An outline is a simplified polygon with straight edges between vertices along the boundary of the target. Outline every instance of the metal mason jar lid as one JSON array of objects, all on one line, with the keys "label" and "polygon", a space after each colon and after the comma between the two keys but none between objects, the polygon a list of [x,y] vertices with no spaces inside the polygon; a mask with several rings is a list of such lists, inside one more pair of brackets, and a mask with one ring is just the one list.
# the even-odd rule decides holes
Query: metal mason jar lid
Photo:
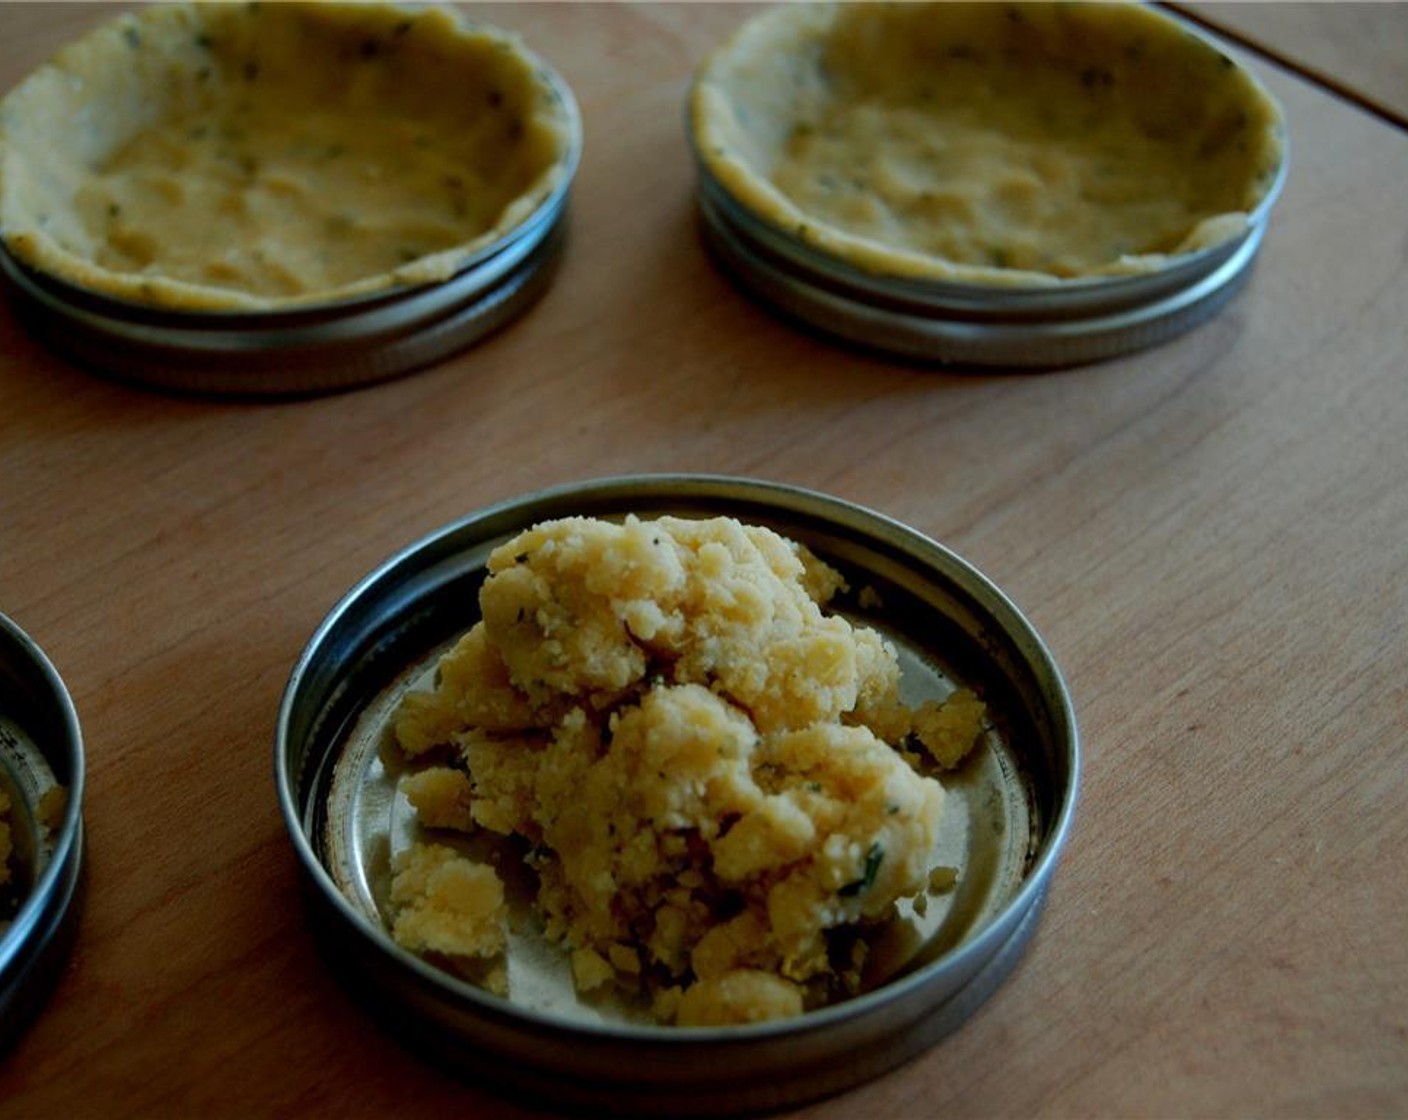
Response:
[{"label": "metal mason jar lid", "polygon": [[[547,490],[482,510],[415,543],[366,576],[323,620],[291,672],[278,717],[274,755],[278,794],[323,952],[349,990],[397,1037],[476,1083],[561,1106],[640,1114],[703,1115],[785,1107],[843,1090],[887,1071],[957,1028],[1011,970],[1033,933],[1071,824],[1078,782],[1078,736],[1071,699],[1048,649],[1016,607],[985,577],[942,546],[891,519],[831,496],[755,480],[715,476],[661,475],[607,479]],[[932,859],[964,865],[956,893],[902,918],[903,962],[861,995],[786,1019],[729,1027],[668,1027],[575,998],[553,986],[555,946],[543,942],[509,950],[509,968],[528,982],[499,997],[406,950],[390,936],[385,864],[405,838],[406,820],[386,739],[400,695],[432,674],[440,650],[475,623],[488,552],[534,524],[568,515],[620,520],[628,515],[731,518],[776,530],[838,569],[852,589],[830,609],[881,632],[896,647],[910,704],[964,683],[980,691],[994,717],[983,747],[952,779]]]},{"label": "metal mason jar lid", "polygon": [[[453,7],[386,4],[318,4],[285,13],[283,6],[175,4],[121,15],[68,46],[6,95],[6,183],[0,275],[23,321],[59,353],[99,372],[163,389],[225,395],[303,395],[359,386],[424,367],[476,342],[520,315],[546,290],[563,253],[572,188],[583,144],[580,109],[567,82],[514,34],[471,20]],[[403,155],[367,157],[378,182],[405,183],[409,195],[384,209],[446,207],[440,192],[453,192],[455,245],[411,242],[395,266],[349,260],[325,278],[313,268],[289,294],[268,294],[244,280],[208,284],[156,259],[140,268],[108,267],[90,219],[76,216],[82,192],[70,184],[52,201],[58,217],[37,206],[33,167],[43,167],[47,141],[61,110],[89,121],[85,143],[139,142],[142,128],[179,129],[182,144],[200,137],[279,137],[259,123],[219,124],[227,103],[247,111],[255,87],[283,118],[297,123],[306,99],[285,107],[291,86],[277,85],[319,64],[385,99],[403,89],[423,98],[390,105],[385,123],[394,128],[407,113],[438,129],[457,160],[432,176],[399,174]],[[478,115],[521,144],[535,162],[496,189],[478,188],[486,215],[475,216],[464,198],[480,165],[514,170],[501,150],[479,148]],[[215,241],[189,229],[191,201],[173,243],[215,253],[221,237],[243,250],[247,235],[223,228],[218,216],[231,206],[243,214],[254,186],[221,186],[230,196],[204,212]],[[316,250],[335,262],[349,217],[313,212],[295,225],[272,226],[269,237],[294,242],[309,229],[330,240]],[[314,170],[348,147],[339,141],[322,149],[305,137],[288,150]],[[263,66],[239,53],[270,46],[302,52],[293,63]],[[169,192],[196,199],[201,176],[163,167]],[[324,198],[319,182],[356,182],[364,168],[330,172],[299,190],[309,198]],[[154,121],[136,126],[124,107],[148,102]],[[364,120],[350,107],[348,128],[373,132],[381,117]],[[452,85],[423,91],[409,80],[422,72]],[[211,114],[194,129],[182,124],[188,111]],[[248,151],[240,157],[252,177],[261,161]],[[109,223],[132,207],[108,201]],[[433,43],[425,66],[412,54],[424,42]],[[444,105],[447,113],[430,121],[424,104]],[[202,91],[200,98],[180,96],[184,82]],[[216,162],[236,157],[217,148]]]},{"label": "metal mason jar lid", "polygon": [[[773,9],[745,24],[702,65],[688,97],[684,125],[697,170],[697,202],[705,245],[742,289],[795,322],[847,343],[909,359],[963,366],[1050,368],[1104,359],[1159,344],[1207,320],[1225,305],[1247,281],[1288,168],[1282,112],[1271,94],[1196,27],[1138,4],[1114,15],[1182,46],[1219,81],[1234,75],[1265,119],[1266,132],[1245,212],[1220,215],[1205,223],[1208,230],[1235,230],[1190,238],[1191,248],[1126,261],[1064,278],[978,264],[844,230],[774,184],[756,147],[784,136],[824,131],[828,117],[811,118],[825,91],[851,88],[830,70],[828,10],[843,10],[852,32],[871,15],[876,26],[857,33],[857,53],[876,49],[898,4]],[[971,27],[976,7],[996,26],[1035,27],[1029,5],[908,5],[924,32],[942,30],[952,13],[959,26]],[[935,68],[962,67],[983,56],[978,48],[952,47],[947,54],[928,42]],[[730,104],[735,83],[762,72],[769,74],[767,95]],[[926,187],[970,189],[961,172],[943,164]],[[1076,86],[1115,82],[1093,69],[1070,77]],[[768,113],[767,127],[747,128]],[[871,168],[860,162],[857,185]]]},{"label": "metal mason jar lid", "polygon": [[1165,274],[1074,282],[1060,289],[1007,289],[958,284],[900,282],[867,275],[824,258],[802,243],[791,243],[741,210],[702,172],[698,201],[705,243],[745,291],[808,327],[851,344],[906,358],[961,366],[1055,368],[1110,358],[1161,344],[1207,321],[1232,299],[1248,279],[1265,231],[1264,219],[1253,223],[1237,241],[1198,253]]},{"label": "metal mason jar lid", "polygon": [[427,366],[475,343],[518,317],[547,291],[565,249],[568,215],[565,192],[506,240],[449,280],[433,285],[335,305],[262,312],[175,312],[151,309],[93,294],[25,267],[0,245],[0,268],[25,323],[50,346],[81,365],[112,376],[166,390],[229,396],[295,396],[347,389],[385,380]]},{"label": "metal mason jar lid", "polygon": [[11,620],[0,613],[0,788],[9,806],[3,817],[11,838],[6,881],[0,888],[0,1053],[12,1045],[41,1008],[57,980],[76,933],[81,895],[84,839],[81,810],[84,781],[83,747],[77,716],[64,684],[39,647]]}]

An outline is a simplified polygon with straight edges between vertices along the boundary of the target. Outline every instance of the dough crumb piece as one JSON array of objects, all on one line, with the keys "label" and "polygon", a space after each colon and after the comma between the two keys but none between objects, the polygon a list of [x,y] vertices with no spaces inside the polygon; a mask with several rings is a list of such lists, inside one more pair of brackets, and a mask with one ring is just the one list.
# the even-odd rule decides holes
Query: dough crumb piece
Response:
[{"label": "dough crumb piece", "polygon": [[934,868],[930,873],[927,886],[929,893],[936,894],[943,894],[952,891],[958,882],[958,868],[950,866],[940,866]]},{"label": "dough crumb piece", "polygon": [[946,769],[953,769],[960,765],[974,747],[982,731],[986,705],[970,690],[960,688],[944,700],[927,702],[915,713],[913,721],[915,736],[938,765]]},{"label": "dough crumb piece", "polygon": [[757,1022],[800,1015],[803,1009],[802,988],[770,972],[750,969],[739,969],[697,982],[685,990],[679,1004],[676,1021],[679,1026],[720,1026]]},{"label": "dough crumb piece", "polygon": [[37,818],[40,824],[52,833],[57,833],[61,826],[68,806],[68,788],[63,786],[53,786],[42,795],[37,812]]},{"label": "dough crumb piece", "polygon": [[575,987],[580,992],[590,992],[610,982],[615,974],[611,963],[590,947],[581,947],[572,951],[570,959]]},{"label": "dough crumb piece", "polygon": [[657,990],[652,1000],[651,1009],[654,1018],[658,1023],[667,1024],[676,1020],[683,995],[683,988],[676,985]]},{"label": "dough crumb piece", "polygon": [[467,774],[460,770],[449,767],[434,767],[404,777],[400,786],[416,813],[420,822],[428,827],[450,829],[465,832],[473,831],[475,826],[471,811],[473,787]]},{"label": "dough crumb piece", "polygon": [[490,958],[503,952],[506,942],[504,893],[502,883],[493,868],[462,856],[444,845],[416,844],[397,857],[390,895],[396,912],[392,933],[397,943],[414,952],[427,951],[472,958]]},{"label": "dough crumb piece", "polygon": [[429,693],[411,692],[403,700],[397,716],[396,734],[399,745],[408,757],[415,758],[437,747],[448,743],[458,723],[455,712],[446,706],[435,702]]},{"label": "dough crumb piece", "polygon": [[500,963],[490,969],[482,981],[483,987],[492,994],[506,998],[509,994],[508,970],[504,964]]},{"label": "dough crumb piece", "polygon": [[641,971],[641,963],[639,954],[629,946],[621,944],[612,944],[607,951],[610,962],[619,973],[630,976],[637,976]]}]

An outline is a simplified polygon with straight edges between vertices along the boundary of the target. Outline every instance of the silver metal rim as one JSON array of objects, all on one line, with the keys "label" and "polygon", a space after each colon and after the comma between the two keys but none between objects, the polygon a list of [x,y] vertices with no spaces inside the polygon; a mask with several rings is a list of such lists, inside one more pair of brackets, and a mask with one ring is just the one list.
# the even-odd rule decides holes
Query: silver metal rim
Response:
[{"label": "silver metal rim", "polygon": [[77,714],[63,682],[45,654],[15,622],[0,613],[0,700],[8,699],[28,710],[5,713],[34,738],[34,744],[64,780],[69,798],[48,859],[8,929],[0,937],[0,1052],[13,1043],[39,1010],[52,987],[75,934],[81,893],[84,843],[82,813],[85,772],[82,740]]},{"label": "silver metal rim", "polygon": [[1110,358],[1163,343],[1209,319],[1235,295],[1248,277],[1265,230],[1257,225],[1207,272],[1194,275],[1189,283],[1147,303],[1072,316],[1057,314],[1035,316],[1018,313],[1005,318],[998,306],[980,316],[959,311],[922,310],[866,298],[770,255],[765,246],[752,241],[703,195],[699,201],[705,241],[746,290],[808,326],[851,343],[903,357],[955,365],[1054,368]]},{"label": "silver metal rim", "polygon": [[134,323],[64,302],[0,252],[0,267],[22,307],[29,326],[58,351],[99,372],[158,388],[203,394],[265,396],[305,395],[366,385],[421,368],[469,346],[509,323],[545,292],[564,251],[568,211],[564,207],[552,223],[480,265],[484,272],[471,271],[439,286],[350,312],[345,318],[287,326],[276,320],[271,326],[244,331]]},{"label": "silver metal rim", "polygon": [[[1070,697],[1048,650],[1014,605],[982,575],[943,547],[883,515],[811,491],[725,476],[660,475],[609,479],[551,489],[490,507],[425,538],[394,556],[350,590],[321,623],[292,670],[279,711],[274,756],[279,803],[330,958],[349,962],[358,990],[401,1029],[416,1031],[428,1047],[448,1048],[458,1065],[488,1053],[487,1076],[544,1091],[560,1102],[696,1112],[772,1106],[839,1090],[897,1064],[957,1026],[1007,972],[1030,931],[1071,825],[1079,777],[1078,736]],[[346,714],[334,710],[356,687],[339,677],[338,660],[383,655],[396,643],[378,614],[414,615],[427,590],[464,577],[458,561],[468,542],[495,539],[554,516],[665,512],[683,498],[719,513],[757,521],[759,510],[849,535],[936,572],[1008,635],[1039,686],[1058,757],[1049,763],[1061,776],[1042,844],[1019,891],[990,926],[943,957],[863,997],[792,1020],[732,1028],[647,1028],[627,1024],[577,1025],[510,1005],[464,985],[450,985],[441,971],[403,950],[350,905],[324,867],[311,836],[316,831],[319,739],[334,736]],[[941,1008],[925,986],[939,966],[966,985]],[[723,1086],[685,1077],[688,1068],[717,1059],[733,1071]],[[807,1069],[758,1068],[758,1053],[775,1056],[779,1046]],[[625,1045],[649,1060],[607,1063]]]}]

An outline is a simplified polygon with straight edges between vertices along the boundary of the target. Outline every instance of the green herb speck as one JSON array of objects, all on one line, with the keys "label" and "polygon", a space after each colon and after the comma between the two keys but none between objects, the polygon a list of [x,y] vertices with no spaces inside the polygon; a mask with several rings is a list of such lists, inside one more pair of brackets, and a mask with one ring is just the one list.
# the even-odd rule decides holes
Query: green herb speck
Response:
[{"label": "green herb speck", "polygon": [[858,894],[873,885],[884,857],[884,851],[879,842],[874,842],[868,852],[861,878],[840,888],[838,894],[843,897],[851,897]]}]

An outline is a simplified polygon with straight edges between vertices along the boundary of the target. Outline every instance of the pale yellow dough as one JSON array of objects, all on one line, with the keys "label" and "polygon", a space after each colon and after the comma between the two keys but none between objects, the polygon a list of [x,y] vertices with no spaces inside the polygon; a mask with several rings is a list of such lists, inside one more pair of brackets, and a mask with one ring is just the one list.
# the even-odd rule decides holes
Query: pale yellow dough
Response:
[{"label": "pale yellow dough", "polygon": [[107,23],[33,73],[0,102],[0,233],[13,256],[33,268],[106,295],[182,310],[258,310],[324,302],[444,279],[524,220],[563,184],[575,152],[576,116],[516,36],[470,23],[452,10],[377,3],[157,4]]},{"label": "pale yellow dough", "polygon": [[869,273],[1022,287],[1157,270],[1174,257],[1237,238],[1278,181],[1284,158],[1283,122],[1277,105],[1248,72],[1156,10],[1135,3],[867,3],[783,5],[750,21],[702,65],[691,95],[691,125],[702,165],[741,206],[782,231]]},{"label": "pale yellow dough", "polygon": [[[945,791],[907,749],[926,734],[899,700],[897,654],[881,635],[822,608],[845,583],[834,569],[770,530],[732,520],[626,519],[621,523],[575,518],[540,524],[493,551],[480,595],[481,620],[439,661],[435,688],[406,696],[395,727],[401,748],[422,766],[403,785],[424,826],[520,837],[538,880],[536,905],[548,938],[568,949],[578,989],[589,993],[611,983],[638,993],[662,1020],[691,1025],[725,1025],[800,1013],[809,1002],[854,990],[862,952],[837,957],[832,931],[886,920],[897,900],[925,892]],[[420,843],[405,854],[394,892],[394,935],[410,948],[449,947],[456,936],[438,926],[447,909],[403,869],[460,867],[458,874],[479,876],[479,864]],[[985,706],[961,689],[924,710],[944,766],[956,765],[981,737]],[[465,945],[493,948],[473,910]],[[433,914],[439,940],[429,941],[426,914]]]}]

